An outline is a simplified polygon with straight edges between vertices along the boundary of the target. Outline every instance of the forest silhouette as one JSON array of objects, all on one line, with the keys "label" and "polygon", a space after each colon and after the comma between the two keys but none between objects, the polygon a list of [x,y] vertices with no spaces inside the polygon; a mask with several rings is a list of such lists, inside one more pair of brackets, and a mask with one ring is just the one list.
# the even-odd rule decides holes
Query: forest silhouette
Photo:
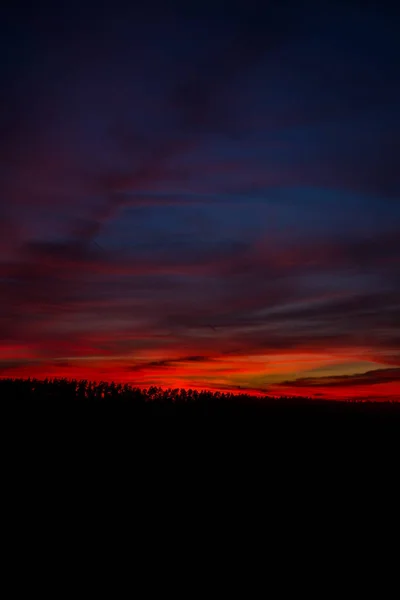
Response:
[{"label": "forest silhouette", "polygon": [[127,383],[121,383],[60,378],[41,380],[37,379],[3,378],[0,382],[0,396],[3,408],[5,404],[25,406],[32,408],[48,407],[50,409],[84,410],[105,407],[109,413],[123,408],[125,412],[140,415],[208,415],[213,416],[282,414],[296,413],[301,414],[400,414],[400,403],[384,402],[336,401],[297,396],[261,397],[249,394],[177,388],[163,388],[155,386],[140,388]]}]

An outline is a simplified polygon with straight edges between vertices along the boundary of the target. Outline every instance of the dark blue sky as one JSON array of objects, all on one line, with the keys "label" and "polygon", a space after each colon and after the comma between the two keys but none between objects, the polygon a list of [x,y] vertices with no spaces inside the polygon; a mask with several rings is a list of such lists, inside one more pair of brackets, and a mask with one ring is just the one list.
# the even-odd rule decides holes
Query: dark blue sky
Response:
[{"label": "dark blue sky", "polygon": [[[360,374],[374,372],[373,393],[394,394],[399,384],[400,346],[399,315],[400,142],[399,13],[388,2],[286,2],[260,4],[207,2],[108,4],[93,9],[83,2],[59,6],[10,4],[1,23],[0,169],[1,373],[92,374],[157,383],[272,390],[304,388],[304,381],[319,393],[330,393],[330,377],[343,377],[343,386],[368,397],[371,392]],[[185,361],[184,357],[201,356],[203,360]],[[374,381],[382,370],[382,384]],[[147,367],[156,361],[165,367]]]}]

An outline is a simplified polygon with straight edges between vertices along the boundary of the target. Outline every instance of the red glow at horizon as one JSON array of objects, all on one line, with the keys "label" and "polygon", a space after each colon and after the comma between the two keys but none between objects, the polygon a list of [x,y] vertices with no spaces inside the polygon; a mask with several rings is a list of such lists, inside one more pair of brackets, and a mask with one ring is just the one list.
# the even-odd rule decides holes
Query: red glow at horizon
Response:
[{"label": "red glow at horizon", "polygon": [[[281,372],[279,363],[275,367],[275,378],[282,381],[263,385],[251,384],[252,377],[258,379],[259,363],[254,361],[254,356],[246,367],[246,357],[240,357],[239,364],[237,359],[230,361],[228,356],[223,360],[210,358],[203,361],[178,359],[172,357],[161,362],[161,366],[157,367],[157,361],[141,361],[130,373],[125,360],[84,359],[79,361],[54,361],[50,364],[43,362],[3,368],[0,374],[0,378],[35,378],[40,380],[58,378],[121,383],[128,383],[134,387],[147,388],[152,386],[175,389],[180,388],[239,394],[248,394],[256,396],[291,397],[307,397],[319,399],[344,401],[362,399],[381,401],[387,400],[400,401],[400,375],[396,381],[385,381],[353,385],[346,384],[346,376],[339,382],[333,386],[323,384],[323,377],[320,386],[316,378],[312,385],[308,385],[292,375],[288,382],[287,374]],[[301,362],[293,363],[293,368],[299,373],[304,366]],[[318,364],[318,360],[314,357],[309,364],[313,365]],[[375,373],[384,372],[376,365]],[[296,378],[301,381],[301,386],[296,385]],[[25,358],[30,361],[25,352]],[[270,366],[269,377],[272,370]]]}]

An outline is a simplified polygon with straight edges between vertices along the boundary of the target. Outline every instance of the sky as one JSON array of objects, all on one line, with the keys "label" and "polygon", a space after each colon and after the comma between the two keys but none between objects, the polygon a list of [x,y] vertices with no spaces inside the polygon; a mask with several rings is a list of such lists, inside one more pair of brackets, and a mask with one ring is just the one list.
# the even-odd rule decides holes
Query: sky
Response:
[{"label": "sky", "polygon": [[342,399],[400,399],[400,65],[399,10],[386,1],[266,2],[106,2],[97,7],[73,0],[68,3],[9,3],[2,13],[0,39],[0,377],[61,377],[128,382],[141,387],[158,386]]}]

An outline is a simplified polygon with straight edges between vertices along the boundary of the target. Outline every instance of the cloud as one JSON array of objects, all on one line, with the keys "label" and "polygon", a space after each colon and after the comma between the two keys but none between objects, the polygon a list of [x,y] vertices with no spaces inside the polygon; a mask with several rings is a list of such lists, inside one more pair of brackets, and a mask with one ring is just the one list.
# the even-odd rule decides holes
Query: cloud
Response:
[{"label": "cloud", "polygon": [[23,368],[29,367],[30,365],[34,366],[38,361],[26,359],[22,359],[20,360],[0,360],[0,375],[8,374],[10,372]]},{"label": "cloud", "polygon": [[[134,331],[137,336],[149,335],[158,329],[168,332],[176,341],[188,336],[200,347],[211,343],[221,352],[241,345],[243,352],[262,352],[270,349],[299,348],[366,344],[373,348],[398,348],[398,325],[397,315],[400,298],[396,288],[373,292],[369,290],[342,291],[340,277],[337,291],[313,291],[313,282],[318,283],[321,273],[328,268],[334,284],[334,269],[346,267],[347,246],[328,247],[329,253],[318,245],[305,249],[298,245],[289,255],[286,247],[271,246],[260,253],[258,246],[230,244],[200,248],[183,246],[183,253],[167,246],[157,253],[150,247],[142,254],[103,253],[100,249],[72,242],[40,242],[27,244],[22,262],[7,265],[1,285],[3,301],[2,315],[5,337],[36,334],[43,336],[45,327],[64,328],[69,321],[71,330],[86,332],[89,339],[98,327],[123,335]],[[382,252],[376,265],[385,264],[386,255]],[[390,242],[387,258],[394,255]],[[375,252],[379,255],[375,247],[371,252],[371,264]],[[311,279],[304,279],[308,272],[312,274]]]},{"label": "cloud", "polygon": [[185,356],[187,357],[172,358],[163,360],[153,361],[143,363],[132,366],[129,366],[125,369],[129,372],[134,372],[138,373],[143,372],[148,372],[152,370],[156,371],[160,368],[162,369],[167,368],[174,367],[178,366],[183,363],[197,363],[210,362],[212,359],[206,356]]},{"label": "cloud", "polygon": [[302,378],[291,381],[283,381],[280,385],[285,386],[289,386],[297,388],[302,388],[325,387],[329,388],[334,387],[343,387],[347,388],[355,386],[374,385],[386,383],[400,382],[400,368],[394,368],[390,369],[378,369],[360,374],[309,378]]}]

